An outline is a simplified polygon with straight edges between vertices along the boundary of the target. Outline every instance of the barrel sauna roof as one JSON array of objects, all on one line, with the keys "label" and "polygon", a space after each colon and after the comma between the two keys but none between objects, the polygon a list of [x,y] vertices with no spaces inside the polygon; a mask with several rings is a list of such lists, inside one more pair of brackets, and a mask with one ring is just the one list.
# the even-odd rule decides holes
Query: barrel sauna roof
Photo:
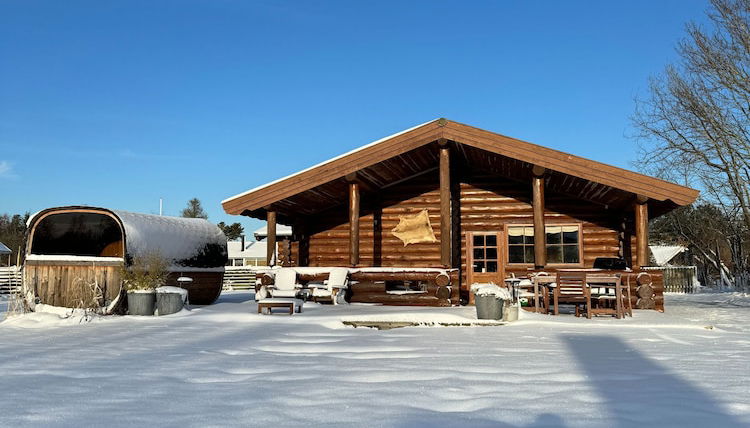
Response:
[{"label": "barrel sauna roof", "polygon": [[699,194],[697,190],[645,175],[445,119],[436,119],[382,139],[289,176],[250,190],[222,201],[223,208],[229,214],[265,218],[266,210],[272,206],[279,216],[279,221],[291,223],[295,217],[314,214],[347,201],[347,178],[356,175],[364,193],[377,191],[438,168],[438,140],[447,140],[452,148],[453,167],[459,171],[468,169],[485,171],[511,180],[522,181],[530,180],[534,166],[545,168],[546,186],[548,190],[613,208],[626,208],[636,197],[649,198],[651,217],[663,214],[677,207],[691,204]]},{"label": "barrel sauna roof", "polygon": [[121,226],[124,233],[125,257],[130,260],[134,257],[156,252],[178,267],[214,268],[224,266],[227,259],[227,239],[223,232],[215,225],[204,219],[163,216],[87,206],[67,206],[46,209],[34,214],[29,220],[29,231],[33,235],[35,226],[45,217],[56,214],[76,212],[98,213],[113,216]]}]

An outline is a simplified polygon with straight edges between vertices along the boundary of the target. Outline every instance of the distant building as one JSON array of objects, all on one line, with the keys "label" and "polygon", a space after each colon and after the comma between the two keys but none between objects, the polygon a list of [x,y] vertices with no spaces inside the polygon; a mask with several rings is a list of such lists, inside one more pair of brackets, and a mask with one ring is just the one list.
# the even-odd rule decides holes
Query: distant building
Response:
[{"label": "distant building", "polygon": [[[252,233],[257,241],[245,241],[244,237],[240,240],[228,242],[228,266],[266,266],[267,244],[265,240],[267,236],[267,230],[265,225]],[[277,236],[282,237],[291,237],[292,233],[291,227],[282,225],[277,225]]]}]

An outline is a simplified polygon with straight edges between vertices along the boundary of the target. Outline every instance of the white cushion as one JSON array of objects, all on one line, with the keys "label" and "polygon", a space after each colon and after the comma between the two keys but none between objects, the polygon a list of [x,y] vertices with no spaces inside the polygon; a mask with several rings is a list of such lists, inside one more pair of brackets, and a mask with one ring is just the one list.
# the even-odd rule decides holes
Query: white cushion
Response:
[{"label": "white cushion", "polygon": [[297,286],[296,282],[297,274],[295,270],[290,268],[280,268],[275,274],[274,286],[278,289],[283,290],[293,290]]},{"label": "white cushion", "polygon": [[328,284],[330,288],[343,288],[347,286],[349,270],[345,268],[332,268],[329,274],[328,280]]},{"label": "white cushion", "polygon": [[292,298],[296,297],[297,294],[297,290],[277,290],[271,289],[270,291],[273,298],[284,297]]},{"label": "white cushion", "polygon": [[521,279],[519,282],[519,286],[529,286],[533,285],[531,280],[527,279]]}]

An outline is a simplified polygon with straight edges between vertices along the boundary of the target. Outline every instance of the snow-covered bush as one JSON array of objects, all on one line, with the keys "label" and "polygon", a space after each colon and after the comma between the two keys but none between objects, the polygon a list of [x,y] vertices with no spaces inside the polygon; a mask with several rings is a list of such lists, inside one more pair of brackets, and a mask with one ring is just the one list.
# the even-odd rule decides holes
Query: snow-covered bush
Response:
[{"label": "snow-covered bush", "polygon": [[164,285],[169,274],[169,262],[158,253],[154,252],[143,255],[134,257],[130,266],[123,267],[122,272],[122,277],[123,283],[127,291],[149,290],[153,290]]},{"label": "snow-covered bush", "polygon": [[473,284],[471,287],[471,291],[477,296],[493,296],[502,300],[511,300],[511,295],[508,289],[494,284]]}]

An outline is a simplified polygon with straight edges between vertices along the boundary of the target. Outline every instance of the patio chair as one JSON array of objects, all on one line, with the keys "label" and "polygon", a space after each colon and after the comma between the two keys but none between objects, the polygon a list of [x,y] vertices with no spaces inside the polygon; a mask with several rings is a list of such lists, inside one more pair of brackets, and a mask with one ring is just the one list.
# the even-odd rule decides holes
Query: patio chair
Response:
[{"label": "patio chair", "polygon": [[317,302],[319,298],[330,299],[334,305],[342,302],[344,293],[348,286],[348,279],[349,271],[345,268],[332,268],[329,272],[329,276],[327,280],[322,283],[307,284],[312,291],[313,300]]},{"label": "patio chair", "polygon": [[532,282],[534,286],[534,289],[537,295],[537,300],[539,303],[539,312],[549,314],[550,308],[549,289],[555,287],[556,278],[555,276],[551,276],[545,272],[540,272],[539,274],[532,277]]},{"label": "patio chair", "polygon": [[559,315],[559,303],[565,303],[576,304],[575,314],[577,317],[581,315],[581,307],[584,305],[587,318],[591,319],[591,296],[590,291],[586,284],[586,274],[583,272],[558,272],[556,276],[556,285],[553,296],[554,308],[554,315]]},{"label": "patio chair", "polygon": [[271,298],[295,298],[299,291],[302,285],[297,283],[297,272],[292,268],[281,268],[276,271],[274,277],[274,284],[266,288]]},{"label": "patio chair", "polygon": [[[591,315],[598,315],[602,314],[609,315],[613,315],[620,319],[623,315],[624,299],[622,299],[621,279],[619,275],[605,274],[588,274],[586,277],[586,282],[589,287],[589,291],[592,302],[596,303],[595,307],[590,308]],[[618,297],[621,297],[618,303]]]}]

